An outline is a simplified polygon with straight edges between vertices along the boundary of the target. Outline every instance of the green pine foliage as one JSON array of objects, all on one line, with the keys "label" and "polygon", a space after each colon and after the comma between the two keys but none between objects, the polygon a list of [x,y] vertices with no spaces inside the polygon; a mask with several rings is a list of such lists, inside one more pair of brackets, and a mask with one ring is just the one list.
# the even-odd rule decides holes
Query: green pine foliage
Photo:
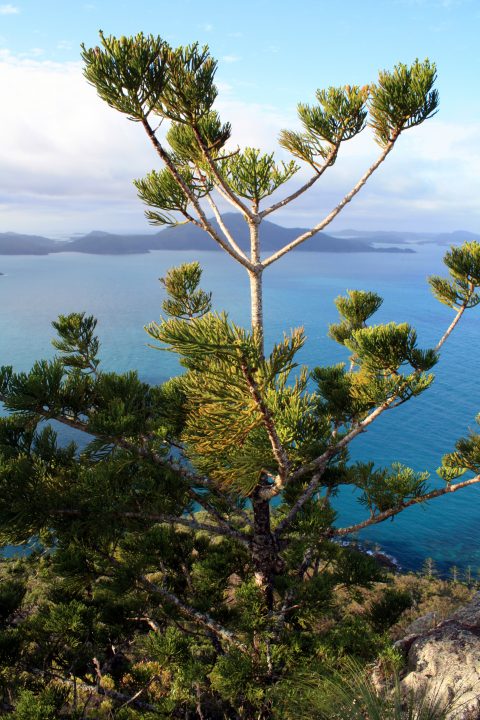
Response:
[{"label": "green pine foliage", "polygon": [[[251,284],[252,328],[242,328],[214,306],[211,294],[201,287],[201,268],[196,261],[171,269],[163,279],[163,317],[145,326],[153,347],[175,353],[184,371],[160,386],[142,382],[134,370],[121,374],[103,371],[95,319],[79,311],[54,321],[56,357],[35,362],[29,372],[0,368],[0,398],[8,415],[0,419],[0,538],[3,545],[28,544],[26,554],[0,562],[0,710],[20,720],[49,720],[53,718],[260,720],[294,717],[441,720],[443,711],[425,698],[409,698],[405,716],[400,690],[380,696],[360,672],[358,682],[352,678],[352,658],[363,665],[380,655],[393,660],[388,631],[408,607],[413,597],[392,588],[367,605],[363,595],[390,580],[376,560],[351,543],[352,534],[417,504],[480,480],[454,481],[466,471],[480,472],[478,436],[473,433],[444,458],[437,486],[430,488],[428,475],[393,462],[390,468],[349,462],[348,448],[380,415],[420,395],[430,387],[442,345],[465,310],[475,305],[480,284],[478,243],[467,243],[446,253],[449,280],[431,279],[434,294],[457,312],[452,324],[435,348],[421,348],[415,329],[405,323],[373,324],[382,299],[375,293],[352,289],[336,300],[340,321],[330,327],[330,336],[344,348],[347,364],[307,369],[298,360],[307,337],[298,327],[265,348],[261,291],[262,273],[271,263],[329,223],[383,161],[401,133],[428,119],[436,112],[435,66],[427,60],[380,73],[377,84],[317,90],[317,105],[298,105],[302,131],[283,131],[279,142],[295,159],[279,161],[255,148],[230,147],[232,128],[214,110],[216,61],[198,44],[174,49],[158,36],[115,37],[101,35],[101,47],[83,48],[86,77],[106,103],[142,126],[163,165],[135,183],[151,223],[166,224],[192,223],[206,232],[248,271]],[[354,139],[368,124],[382,148],[381,157],[324,221],[267,260],[261,254],[262,218],[299,197],[335,162],[343,142]],[[224,224],[216,202],[231,202],[247,223],[251,245],[246,255]],[[332,500],[345,485],[357,492],[360,522],[340,527]],[[315,173],[306,184],[267,208],[264,202],[296,176],[298,159]],[[79,431],[78,443],[61,444],[56,422]],[[162,141],[153,127],[164,121],[168,127]],[[217,222],[213,225],[204,211],[208,202]]]},{"label": "green pine foliage", "polygon": [[[242,329],[211,308],[211,295],[200,288],[201,270],[196,262],[172,269],[162,281],[167,294],[162,321],[146,326],[151,339],[179,355],[186,372],[162,386],[150,388],[133,373],[121,375],[101,371],[94,319],[77,313],[55,321],[57,359],[36,363],[29,374],[2,370],[3,402],[11,414],[0,421],[2,539],[7,543],[35,540],[42,552],[4,567],[10,579],[2,585],[1,604],[4,629],[0,644],[3,662],[30,667],[24,691],[16,695],[19,680],[5,682],[19,716],[44,717],[60,712],[48,693],[56,677],[63,677],[64,705],[72,711],[74,681],[79,699],[98,685],[98,671],[108,680],[92,708],[106,702],[119,709],[123,697],[134,697],[143,683],[146,704],[160,714],[193,712],[200,702],[215,717],[253,718],[259,710],[274,718],[285,679],[296,675],[306,659],[319,656],[371,658],[383,648],[381,637],[412,602],[404,592],[387,591],[361,620],[355,616],[335,621],[335,595],[341,587],[353,592],[383,579],[377,563],[362,552],[335,544],[335,515],[328,498],[345,483],[358,488],[360,502],[372,518],[426,496],[429,476],[394,463],[390,470],[370,463],[349,465],[345,451],[332,454],[317,491],[286,524],[315,474],[316,458],[332,452],[332,425],[342,439],[372,411],[373,398],[359,400],[357,382],[372,383],[408,363],[419,376],[430,361],[417,350],[415,334],[407,325],[374,326],[366,342],[356,341],[354,368],[316,368],[311,375],[295,361],[305,341],[303,330],[293,331],[263,356],[257,332]],[[292,477],[270,512],[280,545],[273,583],[273,606],[269,608],[255,578],[253,499],[259,487],[271,491],[282,471]],[[42,427],[44,418],[56,418],[86,432],[92,439],[83,449],[60,446],[52,426]],[[287,468],[271,442],[272,424],[288,461]],[[393,386],[384,387],[380,402],[404,396]],[[327,661],[319,669],[323,687],[333,671]],[[352,338],[370,330],[362,314]],[[472,441],[460,441],[463,466]]]},{"label": "green pine foliage", "polygon": [[304,104],[298,104],[298,115],[304,129],[303,133],[285,130],[281,132],[279,141],[282,146],[296,157],[317,168],[318,158],[328,159],[329,163],[333,164],[340,143],[353,138],[365,128],[367,115],[366,104],[369,93],[369,87],[346,86],[344,87],[331,87],[326,90],[317,90],[316,95],[318,105],[311,106]]},{"label": "green pine foliage", "polygon": [[446,253],[444,261],[449,271],[450,279],[433,276],[429,278],[430,285],[435,296],[439,301],[451,307],[474,307],[480,300],[475,291],[480,277],[480,243],[473,241],[465,243],[460,247],[452,247],[450,251]]},{"label": "green pine foliage", "polygon": [[437,112],[439,100],[438,91],[433,88],[436,77],[436,67],[427,60],[421,63],[418,59],[409,67],[402,63],[398,64],[392,72],[386,71],[380,71],[378,83],[370,88],[371,95],[370,124],[374,131],[377,142],[383,146],[388,145],[402,130],[410,128],[420,124]]},{"label": "green pine foliage", "polygon": [[222,174],[228,181],[231,188],[238,196],[252,201],[257,204],[271,194],[295,175],[299,168],[294,161],[275,163],[273,153],[267,154],[262,154],[259,149],[246,147],[243,151],[230,155],[219,164]]}]

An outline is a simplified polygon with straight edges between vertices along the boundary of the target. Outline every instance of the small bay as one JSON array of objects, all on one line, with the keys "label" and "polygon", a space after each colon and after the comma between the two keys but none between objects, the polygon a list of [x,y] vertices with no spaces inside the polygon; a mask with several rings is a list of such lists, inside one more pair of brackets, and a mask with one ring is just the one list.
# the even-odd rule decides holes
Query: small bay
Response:
[{"label": "small bay", "polygon": [[[106,256],[70,253],[41,256],[0,256],[0,281],[0,364],[27,371],[35,359],[53,357],[51,321],[61,313],[84,311],[97,317],[103,369],[121,372],[136,369],[147,382],[160,383],[180,369],[174,355],[149,348],[143,325],[158,318],[163,294],[158,279],[171,266],[197,258],[204,269],[203,286],[212,291],[216,310],[226,309],[234,321],[247,326],[249,319],[248,279],[243,269],[218,252],[154,251],[149,254]],[[292,327],[304,325],[308,339],[299,359],[310,367],[344,361],[347,355],[327,336],[328,324],[337,320],[333,299],[347,289],[376,290],[385,300],[374,321],[408,322],[417,328],[420,347],[434,346],[454,316],[453,312],[433,299],[426,280],[428,274],[443,273],[441,258],[445,248],[428,245],[415,247],[415,254],[292,253],[265,272],[265,314],[267,347]],[[469,311],[443,349],[434,384],[424,395],[382,416],[370,430],[351,444],[351,460],[374,460],[379,467],[397,461],[416,469],[430,471],[432,485],[440,486],[443,482],[434,474],[444,453],[453,450],[455,440],[476,426],[475,417],[480,411],[480,307]],[[480,487],[476,486],[405,511],[398,517],[362,532],[359,538],[377,543],[397,558],[404,569],[418,569],[426,557],[433,557],[444,574],[453,565],[480,570]],[[341,526],[362,519],[362,509],[349,488],[334,500]]]}]

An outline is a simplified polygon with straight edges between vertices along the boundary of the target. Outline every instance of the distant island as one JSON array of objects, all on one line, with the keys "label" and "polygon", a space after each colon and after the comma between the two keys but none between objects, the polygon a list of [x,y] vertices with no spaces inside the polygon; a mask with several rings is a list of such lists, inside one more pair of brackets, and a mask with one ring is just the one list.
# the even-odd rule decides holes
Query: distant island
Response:
[{"label": "distant island", "polygon": [[[131,234],[125,235],[96,231],[64,241],[50,239],[42,236],[21,234],[10,232],[0,233],[0,255],[45,255],[62,252],[75,252],[105,255],[143,254],[155,250],[200,250],[215,251],[221,248],[205,233],[193,225],[182,225],[150,234]],[[389,231],[370,231],[345,230],[330,234],[320,233],[298,247],[296,251],[305,252],[363,253],[415,253],[414,249],[408,246],[428,243],[446,245],[467,240],[480,240],[480,234],[459,231],[451,233],[420,233]],[[304,232],[306,228],[289,228],[265,220],[262,224],[262,248],[264,252],[274,252]],[[226,224],[242,249],[249,250],[248,228],[239,214],[227,213],[224,217]],[[212,219],[212,223],[218,228],[216,221]]]}]

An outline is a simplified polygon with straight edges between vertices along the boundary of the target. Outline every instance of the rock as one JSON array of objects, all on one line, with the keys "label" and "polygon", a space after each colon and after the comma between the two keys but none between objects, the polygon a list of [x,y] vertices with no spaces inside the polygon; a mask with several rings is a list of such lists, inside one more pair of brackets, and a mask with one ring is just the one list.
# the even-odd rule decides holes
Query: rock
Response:
[{"label": "rock", "polygon": [[418,618],[411,623],[405,630],[405,635],[410,636],[414,635],[417,636],[421,634],[425,633],[433,629],[437,626],[438,621],[436,612],[430,612],[423,616]]},{"label": "rock", "polygon": [[392,556],[382,551],[375,550],[368,553],[374,558],[380,566],[392,572],[397,572],[400,568],[398,561]]},{"label": "rock", "polygon": [[463,625],[470,625],[474,628],[478,628],[480,631],[480,592],[477,592],[470,603],[460,608],[450,616],[449,621],[453,621],[458,622]]},{"label": "rock", "polygon": [[401,686],[405,693],[420,693],[427,692],[429,697],[445,704],[452,703],[447,716],[448,720],[478,720],[480,716],[480,593],[477,593],[471,603],[455,612],[448,619],[436,624],[433,612],[411,624],[407,629],[408,635],[396,645],[405,651],[407,659],[407,671],[401,682]]}]

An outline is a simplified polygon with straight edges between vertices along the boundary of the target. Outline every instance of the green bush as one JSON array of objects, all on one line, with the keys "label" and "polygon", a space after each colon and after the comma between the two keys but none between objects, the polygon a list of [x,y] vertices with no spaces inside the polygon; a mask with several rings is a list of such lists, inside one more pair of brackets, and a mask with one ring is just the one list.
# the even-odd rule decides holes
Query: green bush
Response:
[{"label": "green bush", "polygon": [[368,613],[368,618],[373,628],[378,632],[384,632],[397,622],[404,611],[412,607],[413,600],[409,592],[391,588],[387,588],[380,599],[372,603]]}]

